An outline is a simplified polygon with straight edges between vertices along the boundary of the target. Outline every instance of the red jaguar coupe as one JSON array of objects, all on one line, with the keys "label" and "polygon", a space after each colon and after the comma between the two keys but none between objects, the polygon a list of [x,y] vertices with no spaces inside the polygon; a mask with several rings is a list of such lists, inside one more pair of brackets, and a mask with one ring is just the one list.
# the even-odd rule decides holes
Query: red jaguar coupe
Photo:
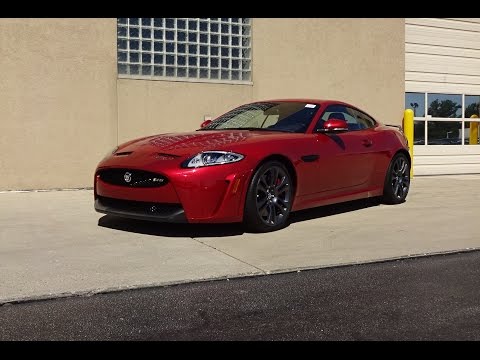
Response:
[{"label": "red jaguar coupe", "polygon": [[398,128],[382,124],[360,109],[344,102],[328,100],[296,99],[263,101],[242,105],[210,121],[204,122],[201,128],[193,132],[160,134],[129,141],[119,146],[99,163],[95,173],[94,186],[95,208],[98,212],[125,217],[164,222],[209,223],[242,222],[253,232],[273,231],[285,226],[291,212],[312,207],[370,197],[383,197],[384,202],[394,204],[405,202],[409,189],[411,161],[405,136]]}]

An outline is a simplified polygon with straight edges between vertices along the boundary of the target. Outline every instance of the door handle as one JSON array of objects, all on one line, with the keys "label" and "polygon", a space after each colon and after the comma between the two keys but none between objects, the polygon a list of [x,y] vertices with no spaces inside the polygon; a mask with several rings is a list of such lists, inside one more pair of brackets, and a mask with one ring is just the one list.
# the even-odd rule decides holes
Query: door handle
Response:
[{"label": "door handle", "polygon": [[373,141],[369,139],[364,139],[363,141],[362,139],[362,144],[367,147],[369,147],[373,145]]}]

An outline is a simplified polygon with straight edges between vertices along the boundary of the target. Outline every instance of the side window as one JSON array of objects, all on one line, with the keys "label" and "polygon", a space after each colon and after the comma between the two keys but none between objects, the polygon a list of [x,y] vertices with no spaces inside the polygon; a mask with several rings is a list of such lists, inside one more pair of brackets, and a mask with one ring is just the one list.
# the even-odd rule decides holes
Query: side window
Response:
[{"label": "side window", "polygon": [[321,118],[317,124],[317,129],[323,128],[323,124],[328,120],[333,119],[338,119],[346,121],[350,130],[356,130],[358,126],[356,119],[352,110],[343,105],[329,105],[326,109]]},{"label": "side window", "polygon": [[355,115],[357,122],[362,129],[365,129],[374,127],[376,123],[376,121],[366,114],[358,110],[354,109],[352,109],[352,110]]}]

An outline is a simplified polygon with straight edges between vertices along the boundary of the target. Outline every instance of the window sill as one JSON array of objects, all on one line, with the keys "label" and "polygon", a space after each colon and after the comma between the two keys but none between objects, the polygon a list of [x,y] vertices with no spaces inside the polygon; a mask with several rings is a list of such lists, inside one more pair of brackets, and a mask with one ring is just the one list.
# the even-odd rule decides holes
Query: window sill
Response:
[{"label": "window sill", "polygon": [[118,74],[117,77],[119,79],[142,80],[160,81],[177,82],[202,83],[224,84],[233,85],[245,85],[252,86],[254,82],[250,81],[224,80],[204,79],[185,78],[169,77],[159,77],[140,75],[136,75]]}]

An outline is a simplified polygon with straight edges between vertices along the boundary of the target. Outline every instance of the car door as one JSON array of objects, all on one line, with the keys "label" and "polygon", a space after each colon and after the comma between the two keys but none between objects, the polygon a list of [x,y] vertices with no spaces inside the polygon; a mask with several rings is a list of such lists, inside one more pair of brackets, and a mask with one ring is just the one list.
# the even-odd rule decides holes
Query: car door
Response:
[{"label": "car door", "polygon": [[371,174],[373,169],[372,158],[372,148],[374,144],[372,137],[372,129],[365,127],[358,123],[355,110],[344,105],[340,104],[332,104],[327,107],[321,117],[317,125],[317,129],[323,127],[324,122],[333,118],[347,121],[349,129],[347,132],[327,133],[317,133],[317,142],[319,154],[315,177],[319,179],[316,190],[318,192],[346,189],[357,187],[367,183]]},{"label": "car door", "polygon": [[367,146],[362,150],[368,160],[368,174],[369,180],[372,180],[375,171],[378,171],[378,165],[385,162],[385,154],[388,149],[385,149],[385,142],[382,138],[383,132],[374,130],[378,123],[373,118],[362,111],[358,109],[351,109],[352,113],[354,114],[358,124],[362,131],[361,134],[363,136],[362,143]]}]

